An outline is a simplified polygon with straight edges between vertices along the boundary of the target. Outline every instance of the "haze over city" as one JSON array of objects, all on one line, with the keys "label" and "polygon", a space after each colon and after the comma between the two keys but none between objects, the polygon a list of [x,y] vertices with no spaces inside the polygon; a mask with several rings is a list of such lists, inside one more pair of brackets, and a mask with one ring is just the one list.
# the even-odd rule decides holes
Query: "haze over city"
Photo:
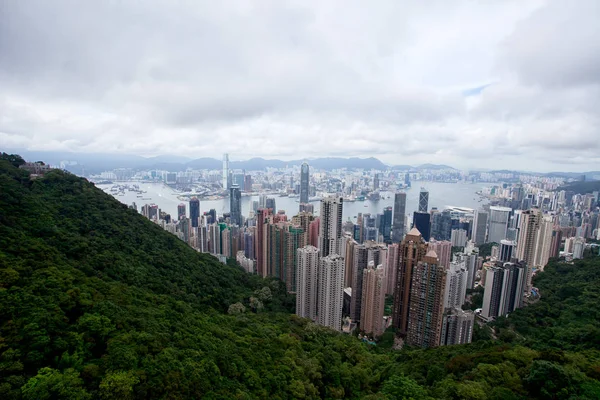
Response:
[{"label": "haze over city", "polygon": [[286,160],[328,156],[377,158],[389,165],[435,163],[461,168],[483,168],[581,172],[598,169],[600,149],[600,73],[599,2],[585,1],[422,2],[386,1],[366,6],[363,2],[270,1],[258,2],[151,2],[2,1],[0,7],[0,143],[3,148],[155,156],[217,157],[227,151],[234,161],[262,157]]}]

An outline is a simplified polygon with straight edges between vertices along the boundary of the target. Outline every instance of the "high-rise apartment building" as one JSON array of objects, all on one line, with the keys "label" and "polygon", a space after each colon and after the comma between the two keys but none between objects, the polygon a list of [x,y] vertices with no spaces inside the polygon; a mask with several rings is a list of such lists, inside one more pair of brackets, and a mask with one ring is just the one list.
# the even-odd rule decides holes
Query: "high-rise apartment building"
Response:
[{"label": "high-rise apartment building", "polygon": [[326,257],[332,254],[339,254],[340,248],[340,240],[342,236],[342,221],[343,197],[328,197],[321,200],[321,204],[319,228],[319,248],[321,257]]},{"label": "high-rise apartment building", "polygon": [[429,242],[428,249],[435,251],[438,256],[440,265],[444,266],[444,268],[449,268],[451,260],[452,254],[452,243],[449,241],[439,241],[432,238]]},{"label": "high-rise apartment building", "polygon": [[394,291],[394,300],[392,314],[392,320],[393,326],[397,329],[399,336],[405,336],[407,331],[409,309],[411,286],[413,270],[417,263],[422,260],[427,252],[427,244],[424,240],[420,232],[414,227],[404,238],[399,247],[399,252],[398,263],[396,267],[396,279]]},{"label": "high-rise apartment building", "polygon": [[463,247],[466,245],[467,239],[467,231],[463,229],[453,229],[451,232],[451,238],[450,240],[452,244],[452,246],[459,247]]},{"label": "high-rise apartment building", "polygon": [[449,269],[446,269],[446,282],[444,294],[444,308],[461,308],[465,301],[466,295],[468,273],[465,260],[463,259],[458,259],[450,263]]},{"label": "high-rise apartment building", "polygon": [[551,242],[550,257],[558,258],[559,256],[561,243],[562,241],[562,231],[559,229],[553,229],[551,238]]},{"label": "high-rise apartment building", "polygon": [[331,254],[320,259],[318,285],[318,324],[337,330],[341,330],[343,299],[344,259],[339,255],[331,252]]},{"label": "high-rise apartment building", "polygon": [[368,266],[363,272],[362,297],[362,305],[360,321],[360,330],[368,334],[372,334],[376,337],[380,336],[383,332],[384,328],[383,323],[383,316],[385,304],[384,271],[382,266],[375,267],[374,262],[369,262]]},{"label": "high-rise apartment building", "polygon": [[387,258],[385,262],[385,273],[384,277],[385,285],[385,295],[393,295],[396,281],[396,277],[399,254],[400,244],[398,243],[394,243],[389,245],[387,249]]},{"label": "high-rise apartment building", "polygon": [[200,211],[200,201],[195,197],[194,197],[189,201],[190,209],[190,214],[191,226],[195,228],[197,228],[199,223]]},{"label": "high-rise apartment building", "polygon": [[501,240],[506,239],[509,219],[512,209],[507,207],[503,207],[491,206],[490,209],[489,219],[488,236],[488,242],[500,243]]},{"label": "high-rise apartment building", "polygon": [[501,240],[499,250],[499,261],[506,262],[510,262],[514,258],[516,258],[517,252],[516,253],[517,244],[515,241],[509,240]]},{"label": "high-rise apartment building", "polygon": [[306,246],[297,250],[297,258],[296,295],[296,314],[301,317],[310,319],[316,322],[318,309],[317,298],[319,271],[319,252],[317,248],[313,246]]},{"label": "high-rise apartment building", "polygon": [[442,323],[442,331],[440,345],[451,345],[471,343],[475,316],[473,311],[465,311],[459,308],[454,308],[445,310]]},{"label": "high-rise apartment building", "polygon": [[443,305],[446,276],[445,269],[439,264],[437,254],[431,250],[413,267],[412,279],[410,291],[409,309],[406,342],[409,346],[428,347],[435,347],[440,345],[443,314],[444,309]]},{"label": "high-rise apartment building", "polygon": [[230,221],[232,225],[242,226],[241,197],[241,193],[240,189],[238,185],[232,185],[230,189]]},{"label": "high-rise apartment building", "polygon": [[422,213],[427,213],[428,211],[428,205],[429,193],[426,189],[422,187],[419,194],[419,206],[418,211]]},{"label": "high-rise apartment building", "polygon": [[388,244],[391,243],[392,219],[392,207],[385,207],[380,224],[380,232],[383,237],[383,241]]},{"label": "high-rise apartment building", "polygon": [[406,203],[406,192],[399,192],[394,195],[393,221],[392,226],[392,235],[391,239],[393,243],[399,243],[402,239],[404,235],[405,231],[405,225]]},{"label": "high-rise apartment building", "polygon": [[309,201],[309,167],[308,163],[304,162],[301,166],[300,187],[300,199],[299,197],[300,204],[307,204]]},{"label": "high-rise apartment building", "polygon": [[524,288],[526,281],[527,266],[522,262],[514,263],[509,263],[497,262],[496,265],[489,267],[486,272],[484,296],[481,316],[487,320],[492,320],[500,316],[504,316],[518,308],[522,307]]},{"label": "high-rise apartment building", "polygon": [[482,210],[476,210],[474,213],[472,236],[471,234],[472,241],[477,245],[480,245],[486,243],[488,213]]}]

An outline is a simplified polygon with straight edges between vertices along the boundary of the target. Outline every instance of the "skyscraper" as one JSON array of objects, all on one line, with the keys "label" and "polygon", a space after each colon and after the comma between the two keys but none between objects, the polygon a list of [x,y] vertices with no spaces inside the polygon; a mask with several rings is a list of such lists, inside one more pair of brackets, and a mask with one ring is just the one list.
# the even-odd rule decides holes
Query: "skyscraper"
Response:
[{"label": "skyscraper", "polygon": [[276,203],[275,198],[269,197],[265,199],[265,205],[267,209],[271,209],[272,213],[274,214],[277,212],[276,207]]},{"label": "skyscraper", "polygon": [[363,274],[369,263],[373,261],[374,267],[384,263],[387,257],[386,250],[386,246],[372,241],[368,241],[362,244],[358,244],[354,246],[353,262],[352,295],[350,309],[350,316],[354,322],[360,322],[362,311],[363,287]]},{"label": "skyscraper", "polygon": [[430,214],[426,212],[414,212],[413,217],[413,227],[417,229],[422,236],[424,240],[428,242],[430,239]]},{"label": "skyscraper", "polygon": [[305,161],[301,166],[300,189],[300,199],[299,197],[300,204],[305,204],[309,202],[309,166]]},{"label": "skyscraper", "polygon": [[465,301],[467,286],[468,273],[465,261],[464,259],[458,259],[451,262],[449,267],[446,271],[446,282],[444,294],[444,308],[461,308]]},{"label": "skyscraper", "polygon": [[177,208],[178,212],[178,215],[177,220],[181,220],[181,219],[186,217],[186,207],[184,203],[180,203]]},{"label": "skyscraper", "polygon": [[391,241],[392,218],[392,207],[385,207],[383,213],[380,225],[380,233],[382,234],[384,242],[389,244]]},{"label": "skyscraper", "polygon": [[509,218],[512,210],[511,208],[494,206],[491,206],[490,209],[489,221],[488,236],[488,242],[496,243],[500,243],[501,240],[506,239]]},{"label": "skyscraper", "polygon": [[428,244],[428,249],[435,251],[438,256],[440,265],[444,266],[444,268],[449,268],[451,260],[452,254],[452,243],[449,241],[439,241],[432,238]]},{"label": "skyscraper", "polygon": [[420,232],[414,227],[404,238],[400,245],[396,275],[396,279],[394,291],[394,300],[392,314],[392,320],[393,326],[397,329],[400,336],[405,336],[407,331],[409,308],[411,285],[413,269],[420,260],[421,262],[427,251],[427,244],[424,240]]},{"label": "skyscraper", "polygon": [[440,345],[443,314],[444,309],[443,304],[446,275],[445,269],[439,265],[436,252],[430,250],[421,261],[419,261],[413,269],[412,279],[410,293],[410,304],[409,309],[406,342],[409,346],[428,347],[435,347]]},{"label": "skyscraper", "polygon": [[428,204],[429,192],[423,187],[422,187],[419,194],[419,207],[418,211],[423,213],[427,213],[428,211]]},{"label": "skyscraper", "polygon": [[517,253],[516,249],[517,245],[515,241],[507,240],[501,240],[500,244],[499,253],[499,261],[510,262],[514,258],[516,258]]},{"label": "skyscraper", "polygon": [[405,219],[406,199],[406,192],[399,192],[394,195],[393,221],[392,228],[392,237],[391,239],[393,243],[399,243],[402,239],[404,234],[405,228],[404,223]]},{"label": "skyscraper", "polygon": [[342,221],[343,197],[328,197],[321,200],[321,204],[319,228],[319,250],[322,257],[326,257],[332,254],[339,254],[340,241],[342,234]]},{"label": "skyscraper", "polygon": [[474,318],[475,316],[473,311],[464,311],[459,308],[452,308],[454,309],[449,309],[444,312],[442,324],[442,332],[440,345],[451,345],[471,343],[473,330]]},{"label": "skyscraper", "polygon": [[318,324],[330,327],[336,330],[341,330],[343,298],[344,260],[340,255],[333,253],[320,259],[319,275],[318,282]]},{"label": "skyscraper", "polygon": [[229,157],[227,153],[226,152],[223,156],[223,168],[222,185],[224,190],[228,190],[229,188],[230,183],[229,164]]},{"label": "skyscraper", "polygon": [[191,226],[197,228],[199,223],[200,211],[200,204],[199,200],[195,197],[193,197],[190,201],[189,203],[190,207],[190,214]]},{"label": "skyscraper", "polygon": [[562,231],[559,229],[554,229],[552,232],[551,242],[550,257],[554,257],[555,258],[559,257],[561,243],[562,241]]},{"label": "skyscraper", "polygon": [[301,317],[310,319],[316,322],[317,316],[317,301],[318,279],[319,253],[318,249],[313,246],[306,246],[297,250],[297,266],[298,264],[296,279],[296,314]]},{"label": "skyscraper", "polygon": [[242,224],[241,199],[241,192],[238,185],[232,185],[230,189],[230,220],[232,225],[236,225],[241,226]]},{"label": "skyscraper", "polygon": [[523,262],[515,263],[508,263],[498,262],[486,270],[485,286],[482,311],[481,316],[487,320],[492,320],[499,316],[503,316],[523,306],[523,288],[525,281],[526,267]]},{"label": "skyscraper", "polygon": [[480,245],[486,243],[487,224],[488,216],[487,212],[481,210],[477,210],[474,212],[473,229],[471,236],[472,240],[476,245]]},{"label": "skyscraper", "polygon": [[363,270],[362,299],[362,306],[360,322],[360,330],[378,337],[383,333],[383,317],[385,302],[384,271],[382,266],[375,267],[374,262],[369,262],[367,269]]},{"label": "skyscraper", "polygon": [[373,191],[375,191],[379,190],[379,183],[380,185],[379,178],[379,174],[377,173],[374,174],[373,183]]}]

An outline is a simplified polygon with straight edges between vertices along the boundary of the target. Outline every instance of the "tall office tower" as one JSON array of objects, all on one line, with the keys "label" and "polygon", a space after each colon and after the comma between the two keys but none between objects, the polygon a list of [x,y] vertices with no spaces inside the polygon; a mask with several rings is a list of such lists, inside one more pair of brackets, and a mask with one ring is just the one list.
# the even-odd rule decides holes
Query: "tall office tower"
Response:
[{"label": "tall office tower", "polygon": [[399,243],[394,243],[389,245],[387,249],[387,257],[385,261],[384,269],[385,295],[394,295],[394,288],[396,280],[396,274],[397,270],[396,267],[398,263],[399,253]]},{"label": "tall office tower", "polygon": [[487,224],[488,216],[487,212],[480,210],[476,210],[474,213],[473,225],[473,229],[471,237],[472,240],[475,244],[480,245],[486,243]]},{"label": "tall office tower", "polygon": [[308,243],[313,246],[318,247],[319,245],[319,240],[320,222],[320,218],[316,217],[313,221],[310,222],[309,226]]},{"label": "tall office tower", "polygon": [[445,210],[443,211],[434,213],[431,218],[431,236],[437,240],[443,241],[447,240],[451,240],[452,222],[452,216],[450,210]]},{"label": "tall office tower", "polygon": [[576,237],[573,242],[573,259],[582,259],[583,257],[585,246],[585,238],[581,237]]},{"label": "tall office tower", "polygon": [[427,213],[428,211],[428,205],[429,193],[426,189],[422,187],[419,194],[419,207],[418,211],[420,212]]},{"label": "tall office tower", "polygon": [[402,240],[404,233],[405,229],[406,197],[406,192],[399,192],[394,195],[393,221],[392,226],[392,235],[391,239],[393,243],[398,243]]},{"label": "tall office tower", "polygon": [[559,229],[553,229],[551,238],[551,242],[550,257],[558,258],[559,256],[561,243],[562,241],[562,231]]},{"label": "tall office tower", "polygon": [[451,240],[452,246],[459,247],[463,247],[466,245],[467,239],[467,231],[463,229],[453,229],[451,232]]},{"label": "tall office tower", "polygon": [[406,336],[409,310],[410,294],[413,269],[420,260],[421,262],[427,251],[427,244],[424,240],[420,232],[414,227],[404,238],[399,247],[399,252],[398,263],[396,267],[396,278],[394,290],[394,300],[392,314],[392,320],[393,326],[397,329],[400,336]]},{"label": "tall office tower", "polygon": [[374,174],[373,183],[373,191],[375,191],[379,190],[379,184],[380,186],[379,178],[379,174],[377,173]]},{"label": "tall office tower", "polygon": [[268,209],[259,209],[256,214],[256,233],[254,242],[255,244],[256,268],[259,276],[266,277],[268,273],[267,264],[267,246],[266,235],[267,231],[266,227],[268,224],[270,217],[270,213]]},{"label": "tall office tower", "polygon": [[430,239],[430,214],[425,212],[414,212],[413,217],[413,227],[417,229],[421,234],[423,239],[428,242]]},{"label": "tall office tower", "polygon": [[259,209],[264,209],[268,208],[267,205],[267,195],[265,194],[260,194],[259,197]]},{"label": "tall office tower", "polygon": [[344,260],[345,266],[345,270],[344,287],[353,287],[354,262],[354,258],[355,250],[356,246],[358,246],[358,242],[352,238],[344,238],[343,240],[346,242],[345,247],[345,255]]},{"label": "tall office tower", "polygon": [[405,178],[404,182],[406,187],[411,187],[410,175],[409,173],[405,173]]},{"label": "tall office tower", "polygon": [[230,229],[226,228],[221,232],[221,244],[222,250],[221,254],[227,257],[231,257],[231,249],[232,243],[231,233]]},{"label": "tall office tower", "polygon": [[362,213],[358,213],[356,225],[358,226],[358,235],[355,234],[355,239],[361,244],[364,240],[363,229],[364,231],[364,221]]},{"label": "tall office tower", "polygon": [[297,267],[296,286],[296,314],[301,317],[310,319],[316,322],[317,316],[317,296],[318,286],[319,252],[317,248],[313,246],[306,246],[297,250]]},{"label": "tall office tower", "polygon": [[210,254],[217,255],[221,254],[221,234],[219,224],[214,223],[210,225],[209,224],[208,229],[209,244]]},{"label": "tall office tower", "polygon": [[511,263],[496,262],[496,265],[488,268],[486,273],[483,306],[481,316],[488,321],[507,314],[518,308],[521,308],[523,304],[524,283],[526,280],[526,266],[523,262]]},{"label": "tall office tower", "polygon": [[490,209],[489,221],[488,236],[488,242],[500,243],[501,240],[506,239],[506,236],[510,214],[512,209],[505,207],[501,207],[491,206]]},{"label": "tall office tower", "polygon": [[516,258],[517,252],[516,253],[517,243],[512,240],[501,240],[500,245],[499,261],[506,262],[510,262],[514,258]]},{"label": "tall office tower", "polygon": [[385,207],[384,210],[380,227],[380,232],[382,235],[385,243],[391,243],[392,218],[392,207]]},{"label": "tall office tower", "polygon": [[227,153],[226,152],[223,156],[223,168],[222,185],[224,190],[228,190],[230,185],[229,161],[229,157]]},{"label": "tall office tower", "polygon": [[276,207],[276,203],[275,198],[268,197],[265,202],[266,206],[267,209],[271,209],[273,214],[274,214],[277,212]]},{"label": "tall office tower", "polygon": [[180,203],[177,208],[178,214],[177,220],[181,220],[181,219],[186,217],[186,206],[184,203]]},{"label": "tall office tower", "polygon": [[252,186],[252,176],[250,175],[245,175],[244,178],[244,191],[248,193],[252,192],[253,191]]},{"label": "tall office tower", "polygon": [[465,259],[458,258],[451,262],[449,267],[446,271],[446,282],[444,294],[444,308],[461,308],[465,301],[466,296],[468,273]]},{"label": "tall office tower", "polygon": [[189,202],[190,210],[190,214],[191,226],[195,228],[197,228],[199,223],[200,211],[200,201],[195,197],[193,197]]},{"label": "tall office tower", "polygon": [[473,311],[464,311],[459,308],[452,308],[454,309],[445,310],[442,322],[442,331],[440,345],[451,345],[471,343],[475,316]]},{"label": "tall office tower", "polygon": [[385,303],[384,270],[382,266],[375,267],[374,263],[370,262],[367,267],[363,272],[362,297],[362,305],[360,321],[360,330],[368,334],[371,334],[376,337],[381,336],[384,330],[383,323],[383,318]]},{"label": "tall office tower", "polygon": [[328,197],[321,200],[321,204],[319,228],[319,248],[321,257],[326,257],[332,254],[339,254],[340,241],[342,234],[342,221],[343,197]]},{"label": "tall office tower", "polygon": [[451,260],[452,254],[452,243],[449,241],[439,241],[432,238],[429,242],[428,247],[429,250],[433,250],[438,256],[440,265],[444,266],[444,268],[449,268]]},{"label": "tall office tower", "polygon": [[336,330],[341,330],[343,299],[344,260],[340,255],[333,253],[320,259],[318,285],[318,324],[330,327]]},{"label": "tall office tower", "polygon": [[377,241],[378,231],[376,225],[376,217],[370,216],[372,215],[368,213],[363,215],[363,241]]},{"label": "tall office tower", "polygon": [[439,261],[436,253],[430,250],[414,267],[412,276],[410,294],[410,303],[407,328],[406,343],[411,346],[426,347],[435,347],[440,344],[443,313],[444,290],[446,282],[446,270],[437,262]]},{"label": "tall office tower", "polygon": [[241,196],[241,192],[238,185],[232,185],[230,189],[230,221],[232,225],[242,226]]},{"label": "tall office tower", "polygon": [[299,200],[300,204],[307,204],[309,201],[309,165],[305,162],[301,165],[300,188],[300,196]]}]

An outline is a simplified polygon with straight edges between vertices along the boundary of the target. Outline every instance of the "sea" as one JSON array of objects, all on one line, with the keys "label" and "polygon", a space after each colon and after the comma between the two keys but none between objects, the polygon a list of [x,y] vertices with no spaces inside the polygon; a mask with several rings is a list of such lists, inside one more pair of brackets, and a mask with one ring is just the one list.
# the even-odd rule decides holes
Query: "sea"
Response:
[{"label": "sea", "polygon": [[[436,207],[441,210],[450,206],[478,209],[489,201],[475,193],[483,188],[484,184],[471,183],[414,182],[416,186],[403,190],[407,193],[406,208],[406,214],[410,216],[418,209],[420,187],[423,187],[429,191],[429,209]],[[145,183],[137,182],[119,182],[120,185],[138,185],[140,189],[147,192],[138,197],[138,192],[125,190],[123,195],[114,194],[114,198],[127,205],[136,204],[139,211],[144,204],[156,204],[162,210],[173,216],[177,216],[177,206],[182,203],[186,203],[178,199],[179,193],[168,186],[160,183]],[[393,192],[381,192],[382,199],[376,201],[370,200],[343,203],[343,218],[354,222],[358,213],[369,213],[373,214],[382,213],[385,207],[393,206],[394,198]],[[275,198],[276,210],[284,210],[289,217],[296,215],[299,209],[298,197],[279,197],[275,195],[268,195]],[[229,211],[229,198],[213,200],[200,200],[200,208],[201,214],[214,208],[219,216]],[[247,217],[252,208],[252,202],[259,199],[258,195],[242,196],[242,214]],[[110,194],[110,189],[114,184],[97,184],[99,188]],[[320,201],[314,201],[315,215],[319,213]],[[189,217],[189,205],[186,204],[186,210]]]}]

